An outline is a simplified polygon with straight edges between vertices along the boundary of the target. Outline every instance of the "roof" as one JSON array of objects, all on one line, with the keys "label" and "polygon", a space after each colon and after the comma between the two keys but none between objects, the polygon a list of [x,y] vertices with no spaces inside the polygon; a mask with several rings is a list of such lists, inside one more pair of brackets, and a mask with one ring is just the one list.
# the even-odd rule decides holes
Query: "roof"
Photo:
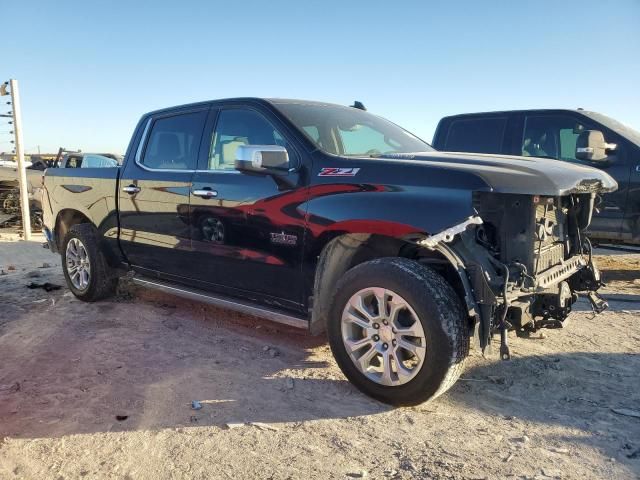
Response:
[{"label": "roof", "polygon": [[231,98],[217,99],[192,103],[168,107],[148,112],[146,115],[156,114],[178,109],[186,109],[202,107],[214,103],[222,103],[241,102],[276,105],[277,104],[297,104],[314,105],[335,106],[346,107],[345,105],[341,105],[327,102],[299,99],[276,98],[254,97],[233,97]]},{"label": "roof", "polygon": [[575,109],[559,108],[548,108],[544,109],[523,109],[509,110],[491,111],[479,112],[465,113],[449,115],[444,118],[451,118],[463,116],[490,115],[507,115],[517,113],[546,113],[569,112],[590,115],[588,114],[596,113],[579,108]]}]

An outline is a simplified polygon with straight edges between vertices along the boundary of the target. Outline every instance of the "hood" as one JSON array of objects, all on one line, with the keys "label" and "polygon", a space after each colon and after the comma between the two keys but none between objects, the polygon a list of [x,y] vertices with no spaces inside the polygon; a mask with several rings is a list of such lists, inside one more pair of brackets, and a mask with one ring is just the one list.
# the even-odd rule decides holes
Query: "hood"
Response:
[{"label": "hood", "polygon": [[401,154],[384,154],[375,157],[382,159],[391,159],[424,166],[430,168],[441,169],[474,175],[484,182],[489,190],[500,193],[525,194],[551,196],[559,196],[577,193],[604,193],[614,191],[618,188],[616,181],[604,171],[590,167],[558,160],[532,157],[507,156],[490,154],[450,153],[438,151]]}]

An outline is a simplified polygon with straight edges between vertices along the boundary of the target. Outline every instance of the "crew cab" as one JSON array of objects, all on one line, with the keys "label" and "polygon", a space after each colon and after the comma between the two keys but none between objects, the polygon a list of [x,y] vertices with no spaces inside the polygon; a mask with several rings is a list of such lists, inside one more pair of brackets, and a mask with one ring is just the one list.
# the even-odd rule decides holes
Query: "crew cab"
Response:
[{"label": "crew cab", "polygon": [[607,243],[622,243],[640,245],[640,132],[609,117],[599,113],[580,109],[541,109],[462,114],[445,117],[438,124],[433,140],[434,148],[443,151],[517,155],[548,158],[602,169],[615,179],[619,187],[616,191],[608,193],[597,200],[595,214],[588,232],[594,242]]},{"label": "crew cab", "polygon": [[438,396],[453,384],[461,372],[471,344],[487,350],[494,335],[499,335],[501,358],[509,358],[508,329],[524,336],[544,327],[561,327],[579,293],[587,296],[597,312],[607,305],[596,293],[601,284],[585,231],[589,224],[596,194],[614,191],[617,182],[599,169],[536,158],[441,153],[395,124],[358,108],[298,100],[243,98],[190,104],[144,114],[135,130],[121,166],[114,168],[48,169],[45,176],[45,231],[51,251],[61,253],[64,273],[71,292],[82,301],[96,301],[113,294],[118,277],[131,269],[138,284],[310,330],[315,335],[326,331],[335,359],[347,378],[363,392],[391,404],[415,404]]}]

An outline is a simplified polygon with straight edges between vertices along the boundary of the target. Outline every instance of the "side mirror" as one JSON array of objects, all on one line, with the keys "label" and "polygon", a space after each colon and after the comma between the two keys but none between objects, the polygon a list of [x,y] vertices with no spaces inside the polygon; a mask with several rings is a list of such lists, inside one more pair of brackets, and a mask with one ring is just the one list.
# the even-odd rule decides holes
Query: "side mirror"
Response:
[{"label": "side mirror", "polygon": [[289,173],[289,159],[287,150],[283,147],[278,145],[239,145],[236,151],[235,166],[236,170],[249,173],[255,173],[267,175],[285,175]]},{"label": "side mirror", "polygon": [[609,156],[607,151],[614,151],[617,145],[606,143],[602,132],[598,130],[586,130],[579,134],[576,144],[576,152],[575,154],[577,159],[595,162],[602,162],[607,160]]}]

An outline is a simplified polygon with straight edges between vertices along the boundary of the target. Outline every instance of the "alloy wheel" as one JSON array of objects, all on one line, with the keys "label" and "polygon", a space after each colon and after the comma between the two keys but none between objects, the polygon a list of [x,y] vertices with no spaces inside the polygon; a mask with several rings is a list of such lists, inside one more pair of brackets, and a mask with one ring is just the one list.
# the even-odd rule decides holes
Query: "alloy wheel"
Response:
[{"label": "alloy wheel", "polygon": [[72,284],[77,289],[82,291],[87,289],[89,285],[91,272],[91,267],[87,251],[82,242],[77,238],[73,238],[69,240],[66,249],[65,258],[67,267],[67,271]]},{"label": "alloy wheel", "polygon": [[372,381],[385,386],[398,386],[406,383],[415,377],[423,366],[426,352],[426,339],[423,327],[416,313],[406,300],[391,290],[379,287],[369,287],[356,292],[349,300],[343,311],[341,322],[342,340],[348,355],[358,370]]}]

